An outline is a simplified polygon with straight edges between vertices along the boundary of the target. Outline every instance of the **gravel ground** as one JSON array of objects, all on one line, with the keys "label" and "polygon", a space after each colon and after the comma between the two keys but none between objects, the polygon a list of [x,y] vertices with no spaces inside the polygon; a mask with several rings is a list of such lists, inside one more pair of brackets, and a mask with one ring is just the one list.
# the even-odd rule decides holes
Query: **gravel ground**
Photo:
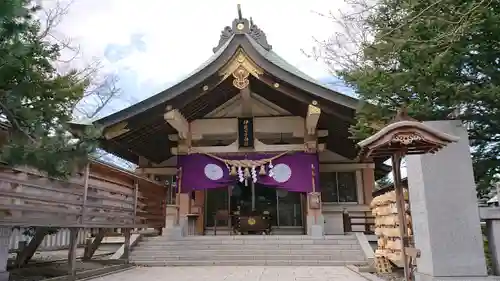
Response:
[{"label": "gravel ground", "polygon": [[[36,281],[59,276],[66,275],[68,271],[67,262],[68,250],[59,250],[55,251],[48,251],[36,252],[26,268],[14,269],[9,270],[10,274],[10,281]],[[120,247],[120,245],[113,245],[110,244],[106,245],[101,245],[94,255],[106,255],[104,256],[95,256],[93,260],[101,260],[106,259]],[[104,265],[97,262],[82,262],[77,259],[76,266],[76,270],[81,271],[106,267],[112,265]],[[84,252],[84,248],[77,248],[77,257],[82,257]],[[15,254],[10,254],[9,258],[11,262],[15,259]],[[52,261],[54,263],[47,263]]]},{"label": "gravel ground", "polygon": [[[63,259],[67,259],[68,255],[68,251],[66,248],[65,250],[45,251],[37,251],[34,255],[30,262],[31,263],[51,261],[59,260]],[[116,251],[121,246],[119,245],[107,244],[109,245],[101,245],[94,255],[100,255],[105,254],[117,252]],[[77,257],[82,257],[84,252],[83,248],[76,249]],[[9,261],[14,261],[16,257],[16,253],[9,253]]]},{"label": "gravel ground", "polygon": [[[26,268],[16,269],[10,271],[10,277],[9,281],[37,281],[45,279],[59,276],[66,275],[68,271],[67,263],[61,262],[51,263],[46,265]],[[77,272],[87,270],[101,268],[106,267],[112,265],[105,265],[95,262],[86,262],[76,261],[76,268]]]}]

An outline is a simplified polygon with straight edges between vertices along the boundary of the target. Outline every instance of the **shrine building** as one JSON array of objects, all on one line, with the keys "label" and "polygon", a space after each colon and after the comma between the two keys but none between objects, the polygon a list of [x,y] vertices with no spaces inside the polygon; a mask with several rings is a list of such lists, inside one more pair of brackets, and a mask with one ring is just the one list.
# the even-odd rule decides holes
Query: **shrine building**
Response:
[{"label": "shrine building", "polygon": [[343,212],[362,214],[368,213],[375,179],[388,170],[380,163],[358,161],[358,150],[348,131],[354,119],[359,102],[356,98],[337,92],[310,77],[288,63],[275,53],[265,33],[251,20],[242,17],[240,13],[230,26],[224,28],[211,58],[184,80],[143,101],[96,121],[104,130],[101,147],[110,153],[137,164],[137,172],[166,183],[166,201],[178,208],[177,222],[188,235],[239,234],[344,234]]}]

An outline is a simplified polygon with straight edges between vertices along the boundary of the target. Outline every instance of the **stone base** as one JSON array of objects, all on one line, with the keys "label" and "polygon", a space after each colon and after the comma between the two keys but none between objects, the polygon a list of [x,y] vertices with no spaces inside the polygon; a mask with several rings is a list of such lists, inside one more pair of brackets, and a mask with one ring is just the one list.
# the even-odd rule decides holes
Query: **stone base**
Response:
[{"label": "stone base", "polygon": [[[318,232],[320,229],[321,235],[319,236],[323,236],[324,234],[324,217],[321,215],[319,215],[316,219],[312,216],[307,216],[307,235],[311,235],[311,236],[317,235],[317,230]],[[313,232],[316,231],[316,233],[313,235]],[[313,228],[316,228],[314,231]]]},{"label": "stone base", "polygon": [[417,272],[416,274],[415,272],[415,281],[500,281],[500,276],[489,276],[479,277],[481,276],[475,277],[438,277],[422,274]]},{"label": "stone base", "polygon": [[180,226],[174,226],[170,229],[169,233],[169,237],[175,239],[179,239],[183,237],[183,228]]},{"label": "stone base", "polygon": [[311,228],[310,236],[312,236],[314,238],[320,238],[324,236],[323,227],[322,225],[312,225]]},{"label": "stone base", "polygon": [[9,274],[10,276],[9,272],[0,272],[0,281],[9,281]]}]

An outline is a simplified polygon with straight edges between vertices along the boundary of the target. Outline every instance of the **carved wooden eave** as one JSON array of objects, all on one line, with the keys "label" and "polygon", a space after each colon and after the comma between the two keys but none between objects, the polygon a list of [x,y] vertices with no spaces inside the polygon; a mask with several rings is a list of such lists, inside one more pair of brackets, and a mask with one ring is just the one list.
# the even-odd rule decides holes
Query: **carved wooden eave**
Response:
[{"label": "carved wooden eave", "polygon": [[167,112],[164,115],[164,119],[178,132],[179,136],[179,138],[183,139],[187,139],[189,136],[189,123],[187,120],[178,109],[175,109],[167,108]]},{"label": "carved wooden eave", "polygon": [[395,152],[402,152],[407,155],[414,154],[419,154],[434,153],[441,149],[450,143],[457,142],[460,138],[436,130],[420,122],[407,120],[393,122],[370,137],[358,143],[361,148],[360,155],[360,159],[367,159],[371,158],[392,156]]},{"label": "carved wooden eave", "polygon": [[127,122],[121,122],[117,124],[107,128],[104,131],[104,136],[106,140],[112,139],[126,133],[130,131],[131,130],[127,128],[128,124]]}]

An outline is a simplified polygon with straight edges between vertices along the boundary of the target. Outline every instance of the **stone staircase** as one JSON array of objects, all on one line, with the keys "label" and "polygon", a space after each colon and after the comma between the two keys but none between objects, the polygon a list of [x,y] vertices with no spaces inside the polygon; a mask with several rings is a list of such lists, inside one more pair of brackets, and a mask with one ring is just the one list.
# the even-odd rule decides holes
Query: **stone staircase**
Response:
[{"label": "stone staircase", "polygon": [[234,265],[238,266],[251,265],[297,265],[312,266],[367,265],[367,261],[359,243],[354,235],[338,235],[326,236],[320,239],[314,239],[309,236],[292,235],[288,236],[282,235],[260,236],[245,235],[243,236],[194,236],[186,237],[176,240],[164,236],[150,237],[145,237],[133,248],[130,258],[132,263],[145,266],[196,266],[219,265]]}]

